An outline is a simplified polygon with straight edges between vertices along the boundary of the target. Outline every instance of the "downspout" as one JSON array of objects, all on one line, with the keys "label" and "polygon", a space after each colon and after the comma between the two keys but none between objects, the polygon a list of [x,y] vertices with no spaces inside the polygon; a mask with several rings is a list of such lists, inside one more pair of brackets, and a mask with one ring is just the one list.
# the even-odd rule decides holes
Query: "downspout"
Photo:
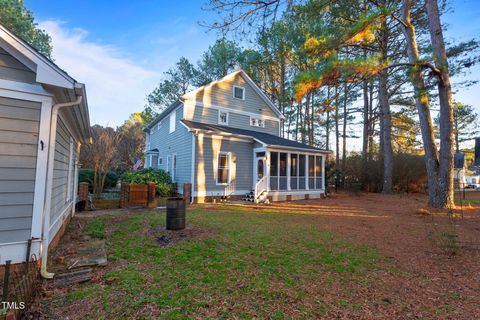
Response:
[{"label": "downspout", "polygon": [[47,272],[47,265],[50,225],[50,217],[51,201],[53,177],[53,171],[55,151],[57,122],[58,114],[60,108],[78,106],[82,101],[82,96],[78,96],[76,100],[71,102],[55,104],[52,108],[49,141],[49,145],[47,165],[47,175],[44,210],[43,211],[43,217],[44,219],[42,235],[42,255],[41,268],[40,272],[42,277],[48,279],[52,279],[55,274]]},{"label": "downspout", "polygon": [[192,131],[192,157],[191,162],[192,160],[191,169],[191,199],[190,204],[193,204],[195,200],[194,194],[195,188],[195,169],[196,165],[195,161],[196,157],[195,158],[196,146],[196,139],[197,133],[196,131]]}]

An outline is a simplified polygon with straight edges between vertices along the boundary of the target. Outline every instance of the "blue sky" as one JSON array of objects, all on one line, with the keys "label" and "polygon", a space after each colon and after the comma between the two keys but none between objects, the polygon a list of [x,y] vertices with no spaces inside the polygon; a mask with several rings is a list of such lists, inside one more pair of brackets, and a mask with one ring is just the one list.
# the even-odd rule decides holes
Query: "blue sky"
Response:
[{"label": "blue sky", "polygon": [[[87,0],[80,1],[60,0],[25,0],[27,7],[32,10],[38,22],[52,36],[54,48],[53,55],[57,63],[79,81],[86,83],[92,123],[98,123],[104,125],[120,125],[133,112],[142,110],[145,103],[145,97],[157,84],[162,74],[183,55],[195,63],[204,51],[215,41],[216,34],[198,25],[198,21],[203,21],[211,19],[208,12],[202,10],[203,0],[192,1],[182,0],[173,1],[165,0],[125,0],[109,1]],[[441,18],[451,26],[446,33],[446,38],[464,40],[480,36],[480,6],[477,0],[452,0],[450,6],[455,9]],[[480,84],[463,91],[456,94],[455,99],[474,105],[480,113]],[[480,67],[476,66],[471,77],[480,78]]]}]

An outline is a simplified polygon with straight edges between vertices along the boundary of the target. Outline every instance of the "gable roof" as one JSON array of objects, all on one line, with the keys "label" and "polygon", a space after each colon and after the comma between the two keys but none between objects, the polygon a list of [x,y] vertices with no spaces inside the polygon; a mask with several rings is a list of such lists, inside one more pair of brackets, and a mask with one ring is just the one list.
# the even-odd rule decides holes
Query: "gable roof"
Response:
[{"label": "gable roof", "polygon": [[223,126],[206,124],[187,120],[181,120],[189,129],[205,131],[215,133],[225,133],[237,136],[242,136],[251,138],[260,143],[265,144],[269,146],[274,146],[290,148],[297,149],[302,149],[320,152],[329,153],[330,151],[318,148],[312,146],[287,139],[279,137],[274,135],[256,131],[242,129]]},{"label": "gable roof", "polygon": [[58,102],[64,101],[69,102],[75,101],[78,96],[82,96],[83,98],[78,109],[79,114],[74,117],[81,118],[78,122],[84,140],[89,140],[91,135],[90,130],[90,123],[85,85],[78,82],[52,61],[14,33],[0,23],[0,46],[7,52],[35,73],[36,77],[35,81],[40,84],[62,89],[58,91],[61,97],[55,96]]},{"label": "gable roof", "polygon": [[148,131],[149,130],[153,127],[159,122],[163,119],[172,111],[181,105],[183,103],[179,100],[177,100],[171,104],[165,109],[147,125],[144,129],[144,131]]},{"label": "gable roof", "polygon": [[254,90],[267,105],[280,119],[285,119],[284,115],[280,111],[266,95],[258,86],[248,75],[243,69],[239,69],[235,71],[218,80],[216,80],[206,85],[200,87],[183,95],[180,99],[186,99],[193,96],[200,91],[204,90],[205,88],[210,87],[214,85],[231,79],[240,74],[245,80]]}]

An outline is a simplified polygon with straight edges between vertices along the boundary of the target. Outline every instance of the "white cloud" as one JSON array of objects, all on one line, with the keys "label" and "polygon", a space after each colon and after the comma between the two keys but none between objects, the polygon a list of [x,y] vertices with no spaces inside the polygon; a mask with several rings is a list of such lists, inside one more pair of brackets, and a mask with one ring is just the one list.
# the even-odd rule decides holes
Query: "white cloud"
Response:
[{"label": "white cloud", "polygon": [[147,70],[138,64],[125,57],[119,50],[111,46],[92,42],[87,40],[88,32],[82,29],[65,29],[61,21],[49,20],[40,23],[40,27],[46,30],[52,39],[53,49],[53,56],[56,63],[78,81],[86,84],[91,122],[97,124],[114,126],[119,125],[132,113],[143,109],[146,95],[152,90],[159,80],[160,74]]}]

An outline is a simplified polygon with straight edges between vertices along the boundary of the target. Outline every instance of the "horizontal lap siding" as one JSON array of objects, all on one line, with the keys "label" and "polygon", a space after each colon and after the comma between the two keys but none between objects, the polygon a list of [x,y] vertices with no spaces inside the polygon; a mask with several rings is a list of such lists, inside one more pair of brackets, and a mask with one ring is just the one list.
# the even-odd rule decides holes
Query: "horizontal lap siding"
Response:
[{"label": "horizontal lap siding", "polygon": [[[237,113],[233,109],[229,111],[228,122],[228,126],[242,129],[262,132],[267,133],[278,136],[279,132],[279,122],[267,119],[265,119],[265,128],[258,127],[254,127],[250,126],[250,116],[245,114]],[[210,124],[215,125],[222,125],[218,123],[218,109],[201,106],[197,105],[193,112],[193,116],[189,117],[187,115],[187,120],[191,120],[197,122]]]},{"label": "horizontal lap siding", "polygon": [[34,83],[36,79],[35,73],[29,69],[19,61],[12,56],[0,47],[0,78],[3,79],[12,80],[30,83]]},{"label": "horizontal lap siding", "polygon": [[162,120],[160,130],[156,124],[150,131],[150,149],[159,149],[159,157],[162,158],[163,162],[158,168],[167,171],[167,156],[176,153],[177,161],[177,175],[175,180],[179,187],[179,192],[182,192],[183,184],[191,181],[191,170],[192,148],[192,133],[187,130],[181,123],[180,121],[183,117],[183,105],[176,110],[176,120],[175,131],[171,133],[169,131],[170,121],[168,116]]},{"label": "horizontal lap siding", "polygon": [[196,149],[196,159],[195,170],[196,172],[195,191],[200,193],[205,192],[207,196],[214,196],[225,191],[225,186],[216,184],[216,175],[215,170],[217,159],[216,160],[218,151],[231,152],[232,159],[231,164],[232,179],[235,183],[235,191],[251,190],[253,175],[252,169],[253,157],[253,143],[240,141],[233,141],[229,139],[217,139],[207,135],[203,136],[199,135],[197,138]]},{"label": "horizontal lap siding", "polygon": [[[41,108],[41,104],[33,102],[0,97],[0,243],[24,241],[30,239],[34,191],[37,153],[39,124]],[[5,56],[0,50],[0,78],[2,62],[5,66]]]},{"label": "horizontal lap siding", "polygon": [[[210,86],[208,86],[198,92],[196,97],[196,101],[201,103],[206,106],[217,105],[217,106],[226,107],[236,110],[258,114],[273,117],[278,117],[275,113],[249,84],[243,78],[239,73],[234,78],[228,81],[217,82]],[[233,97],[233,85],[245,88],[245,100],[238,99]]]},{"label": "horizontal lap siding", "polygon": [[[58,117],[56,135],[53,171],[52,190],[51,201],[50,220],[50,224],[53,228],[55,222],[60,216],[70,205],[70,201],[68,201],[68,180],[70,157],[70,143],[74,141],[71,136],[64,122],[61,117]],[[56,232],[56,230],[51,230],[50,238],[52,238]],[[73,187],[74,181],[73,173],[70,182]],[[73,155],[75,158],[75,149]]]}]

